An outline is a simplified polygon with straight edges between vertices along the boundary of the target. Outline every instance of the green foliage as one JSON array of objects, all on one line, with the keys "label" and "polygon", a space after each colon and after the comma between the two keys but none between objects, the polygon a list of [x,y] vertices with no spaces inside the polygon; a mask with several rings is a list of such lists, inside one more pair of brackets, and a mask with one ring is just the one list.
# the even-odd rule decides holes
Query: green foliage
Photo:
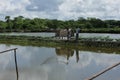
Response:
[{"label": "green foliage", "polygon": [[10,29],[8,30],[12,31],[12,23],[10,17],[11,16],[6,16],[5,18],[7,25],[6,29]]},{"label": "green foliage", "polygon": [[6,16],[5,19],[7,21],[0,21],[0,29],[1,29],[0,31],[3,32],[7,31],[8,32],[13,31],[22,32],[20,31],[25,32],[32,32],[47,31],[59,29],[62,28],[60,29],[69,28],[74,29],[74,30],[79,27],[80,29],[81,27],[81,32],[103,32],[116,33],[120,33],[120,21],[118,20],[103,20],[96,18],[89,18],[89,17],[87,18],[79,17],[78,20],[68,20],[64,21],[55,19],[49,20],[51,19],[47,19],[35,18],[33,19],[25,18],[22,16],[15,17],[14,19],[10,19],[10,16]]}]

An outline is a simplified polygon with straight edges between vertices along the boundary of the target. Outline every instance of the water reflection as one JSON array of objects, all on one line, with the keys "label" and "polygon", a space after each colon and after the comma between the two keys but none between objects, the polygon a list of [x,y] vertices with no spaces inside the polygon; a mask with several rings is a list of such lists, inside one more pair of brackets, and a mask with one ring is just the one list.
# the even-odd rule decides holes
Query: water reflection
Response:
[{"label": "water reflection", "polygon": [[76,61],[78,64],[79,58],[79,50],[77,48],[76,50],[68,48],[57,47],[55,50],[56,50],[56,54],[60,56],[65,56],[67,60],[67,64],[68,64],[69,58],[73,56],[75,53],[76,55]]},{"label": "water reflection", "polygon": [[[106,68],[107,67],[112,65],[120,61],[120,55],[111,53],[111,54],[99,52],[87,51],[76,49],[67,48],[63,47],[51,48],[45,47],[41,47],[25,46],[9,45],[9,47],[5,45],[0,45],[0,49],[3,50],[8,49],[6,48],[16,47],[18,48],[17,55],[17,59],[19,70],[19,80],[83,80],[90,77],[94,74]],[[15,72],[15,63],[13,63],[14,59],[14,54],[10,54],[6,53],[8,54],[1,54],[0,57],[0,80],[15,80],[16,77]],[[103,75],[95,79],[96,80],[119,80],[120,77],[117,75],[120,74],[120,66],[119,66],[114,69]]]},{"label": "water reflection", "polygon": [[14,58],[16,71],[16,77],[17,79],[15,80],[18,80],[19,76],[18,71],[17,59],[16,54],[16,49],[18,48],[12,48],[14,49],[5,50],[0,52],[0,54],[7,54],[5,53],[14,51]]},{"label": "water reflection", "polygon": [[[63,64],[59,63],[59,61],[58,61],[56,53],[54,52],[54,48],[47,48],[43,47],[39,48],[40,47],[34,47],[34,50],[33,47],[28,47],[24,48],[21,48],[25,51],[21,53],[23,53],[24,54],[19,54],[18,65],[19,63],[19,71],[21,78],[20,76],[20,80],[24,79],[31,80],[32,77],[32,80],[40,80],[38,79],[43,80],[65,80],[65,68]],[[19,59],[24,60],[24,63],[19,60]]]}]

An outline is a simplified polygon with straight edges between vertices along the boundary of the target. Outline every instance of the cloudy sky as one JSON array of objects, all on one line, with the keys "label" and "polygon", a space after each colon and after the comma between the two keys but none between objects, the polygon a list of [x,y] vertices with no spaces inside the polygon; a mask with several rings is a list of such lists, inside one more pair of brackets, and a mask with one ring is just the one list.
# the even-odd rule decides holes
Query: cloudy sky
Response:
[{"label": "cloudy sky", "polygon": [[79,17],[96,17],[102,19],[120,19],[120,0],[0,0],[0,19],[2,19],[3,20],[5,16],[9,15],[9,16],[13,17],[21,15],[25,17],[32,18],[37,17],[41,18],[56,19],[64,20],[73,19],[77,19]]}]

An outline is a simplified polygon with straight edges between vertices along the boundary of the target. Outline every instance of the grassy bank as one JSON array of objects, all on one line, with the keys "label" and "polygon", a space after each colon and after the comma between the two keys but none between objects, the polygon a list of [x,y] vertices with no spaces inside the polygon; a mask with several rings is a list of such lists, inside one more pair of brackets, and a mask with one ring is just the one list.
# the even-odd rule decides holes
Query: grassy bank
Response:
[{"label": "grassy bank", "polygon": [[[90,51],[98,52],[98,51],[102,52],[113,53],[113,52],[120,53],[120,43],[119,41],[115,42],[107,41],[109,42],[104,41],[104,38],[103,40],[102,38],[103,41],[99,41],[99,38],[95,39],[97,38],[80,38],[78,42],[73,41],[75,40],[70,41],[64,40],[58,40],[53,37],[49,38],[51,37],[45,38],[41,37],[25,36],[0,36],[0,42],[1,44],[5,44],[10,45],[10,44],[15,45],[30,46],[35,46],[44,47],[42,46],[49,47],[53,47],[55,48],[60,47],[73,49],[77,50]],[[112,42],[113,46],[111,46],[110,42],[111,44]]]},{"label": "grassy bank", "polygon": [[53,37],[42,37],[28,36],[14,36],[0,35],[0,42],[11,43],[20,43],[18,42],[25,44],[30,44],[28,43],[41,45],[42,43],[51,44],[58,45],[56,44],[61,45],[79,45],[84,46],[82,45],[86,46],[90,46],[101,47],[120,47],[120,39],[111,39],[108,37],[99,37],[85,38],[79,38],[79,39],[77,42],[75,39],[69,40],[63,40]]}]

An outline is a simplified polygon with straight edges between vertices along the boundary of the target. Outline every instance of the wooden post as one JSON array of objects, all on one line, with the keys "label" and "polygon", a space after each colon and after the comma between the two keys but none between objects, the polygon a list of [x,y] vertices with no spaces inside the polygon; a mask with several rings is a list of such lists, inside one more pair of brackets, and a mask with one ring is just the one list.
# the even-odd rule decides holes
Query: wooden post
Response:
[{"label": "wooden post", "polygon": [[76,40],[75,38],[76,42],[78,42],[79,36],[80,28],[77,28],[76,31]]}]

